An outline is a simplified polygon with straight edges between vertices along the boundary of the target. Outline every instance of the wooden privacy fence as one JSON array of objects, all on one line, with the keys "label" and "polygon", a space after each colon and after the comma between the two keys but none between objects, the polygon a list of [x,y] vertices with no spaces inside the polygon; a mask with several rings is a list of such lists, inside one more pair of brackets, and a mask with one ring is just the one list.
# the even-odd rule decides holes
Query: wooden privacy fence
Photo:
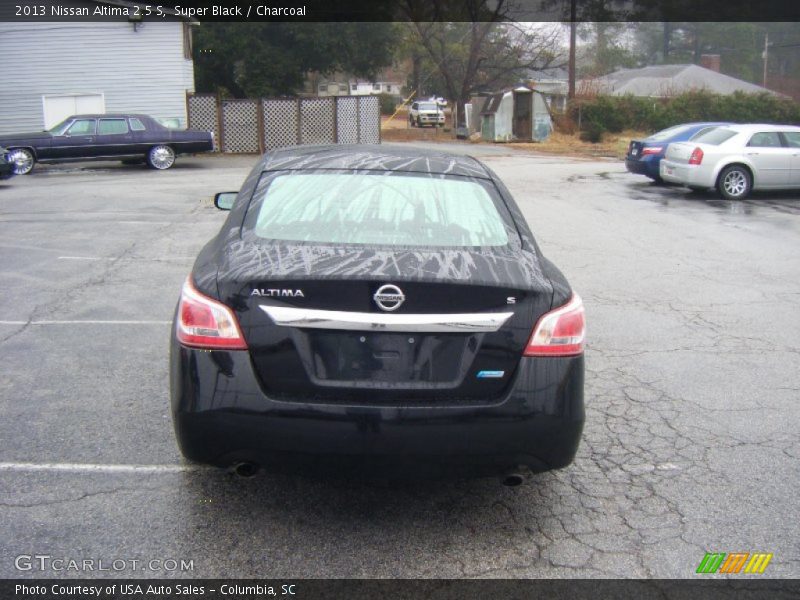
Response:
[{"label": "wooden privacy fence", "polygon": [[379,99],[374,96],[349,96],[306,98],[273,98],[224,100],[213,94],[188,94],[187,100],[188,127],[214,132],[215,150],[232,153],[259,153],[287,146],[314,144],[351,144],[360,143],[375,144],[380,143],[380,112]]}]

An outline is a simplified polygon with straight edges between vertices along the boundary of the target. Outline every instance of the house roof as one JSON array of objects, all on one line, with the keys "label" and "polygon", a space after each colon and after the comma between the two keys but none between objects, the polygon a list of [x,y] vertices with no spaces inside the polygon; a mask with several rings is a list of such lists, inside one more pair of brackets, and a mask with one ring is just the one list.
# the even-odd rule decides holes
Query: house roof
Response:
[{"label": "house roof", "polygon": [[703,89],[713,93],[727,95],[738,91],[751,94],[762,93],[777,94],[768,89],[715,71],[693,64],[680,64],[676,65],[658,65],[635,69],[623,69],[593,80],[583,80],[589,85],[597,85],[600,91],[613,95],[630,95],[644,97],[665,97],[692,90]]},{"label": "house roof", "polygon": [[528,70],[528,78],[535,81],[559,81],[567,82],[569,75],[566,69],[558,67],[557,67],[547,69],[535,70]]}]

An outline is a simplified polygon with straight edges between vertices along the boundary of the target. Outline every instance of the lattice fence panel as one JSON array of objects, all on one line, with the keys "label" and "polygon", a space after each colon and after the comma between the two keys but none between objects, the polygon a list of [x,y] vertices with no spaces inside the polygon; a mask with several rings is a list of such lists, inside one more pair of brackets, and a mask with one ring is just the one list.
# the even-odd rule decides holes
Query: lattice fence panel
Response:
[{"label": "lattice fence panel", "polygon": [[335,123],[334,100],[333,96],[325,98],[305,98],[300,100],[300,144],[335,144]]},{"label": "lattice fence panel", "polygon": [[380,143],[380,109],[378,97],[374,96],[362,97],[359,100],[359,142],[366,144],[376,144]]},{"label": "lattice fence panel", "polygon": [[218,108],[216,95],[190,95],[187,100],[188,124],[190,128],[205,131],[212,131],[214,134],[214,150],[218,152],[220,138],[218,124]]},{"label": "lattice fence panel", "polygon": [[284,99],[263,99],[262,104],[264,127],[264,147],[266,151],[298,144],[298,104],[296,100]]},{"label": "lattice fence panel", "polygon": [[337,117],[336,121],[337,127],[337,139],[339,144],[351,144],[358,143],[358,97],[340,97],[336,99],[336,105]]},{"label": "lattice fence panel", "polygon": [[222,102],[222,115],[224,135],[223,146],[223,152],[239,152],[243,153],[260,152],[258,136],[258,100],[243,99],[245,100],[230,100]]}]

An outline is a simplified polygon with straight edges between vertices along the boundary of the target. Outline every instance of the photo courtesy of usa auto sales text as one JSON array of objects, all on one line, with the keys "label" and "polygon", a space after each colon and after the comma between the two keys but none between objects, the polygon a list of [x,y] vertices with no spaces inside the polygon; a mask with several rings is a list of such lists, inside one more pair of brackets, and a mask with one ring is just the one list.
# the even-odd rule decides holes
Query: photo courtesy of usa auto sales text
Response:
[{"label": "photo courtesy of usa auto sales text", "polygon": [[[150,585],[128,584],[90,585],[59,584],[35,585],[15,584],[15,596],[39,596],[48,594],[72,599],[78,597],[141,596],[147,596],[151,595],[161,597],[170,596],[199,597],[208,593],[217,594],[217,589],[203,586],[191,585]],[[222,584],[219,588],[219,594],[223,596],[261,596],[265,597],[294,596],[297,592],[297,584],[284,584],[277,586],[259,585]]]}]

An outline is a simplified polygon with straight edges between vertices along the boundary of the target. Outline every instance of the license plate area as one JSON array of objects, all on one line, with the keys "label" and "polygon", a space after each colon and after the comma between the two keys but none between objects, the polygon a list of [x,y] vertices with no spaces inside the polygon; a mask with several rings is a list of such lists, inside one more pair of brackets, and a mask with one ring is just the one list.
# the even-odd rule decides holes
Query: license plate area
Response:
[{"label": "license plate area", "polygon": [[473,360],[483,334],[450,334],[378,333],[351,331],[320,331],[299,332],[300,339],[295,340],[309,376],[316,385],[340,387],[372,387],[376,385],[392,385],[408,389],[435,387],[455,387],[462,381],[466,370]]}]

